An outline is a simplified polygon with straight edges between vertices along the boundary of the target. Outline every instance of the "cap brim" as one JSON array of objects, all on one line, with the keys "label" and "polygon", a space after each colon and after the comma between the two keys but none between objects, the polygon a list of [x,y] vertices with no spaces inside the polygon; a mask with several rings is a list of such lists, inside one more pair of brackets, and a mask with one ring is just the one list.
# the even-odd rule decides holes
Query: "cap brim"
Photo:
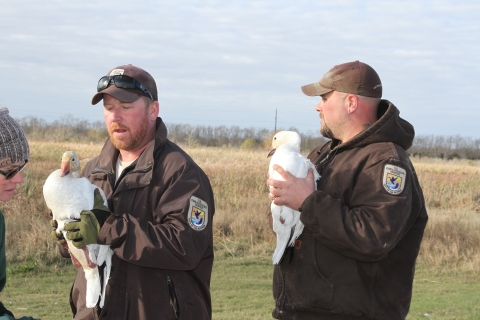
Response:
[{"label": "cap brim", "polygon": [[314,83],[307,85],[301,87],[301,88],[304,94],[308,96],[320,96],[330,92],[333,91],[332,89],[321,86],[319,82],[315,83]]},{"label": "cap brim", "polygon": [[125,90],[125,89],[118,88],[114,85],[111,85],[105,89],[95,94],[92,99],[92,105],[95,105],[103,99],[103,95],[106,94],[110,95],[115,98],[121,101],[126,103],[130,103],[135,101],[139,99],[142,95],[135,92]]}]

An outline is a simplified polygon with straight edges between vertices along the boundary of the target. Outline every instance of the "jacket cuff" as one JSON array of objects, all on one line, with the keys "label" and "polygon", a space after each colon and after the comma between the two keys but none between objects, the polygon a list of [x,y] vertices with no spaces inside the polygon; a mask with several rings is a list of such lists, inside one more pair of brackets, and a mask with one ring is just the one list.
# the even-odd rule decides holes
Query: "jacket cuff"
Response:
[{"label": "jacket cuff", "polygon": [[309,196],[303,201],[303,202],[299,208],[298,207],[297,211],[302,212],[303,212],[305,206],[305,202],[306,202]]},{"label": "jacket cuff", "polygon": [[304,225],[307,225],[313,223],[317,218],[318,220],[318,203],[319,199],[317,198],[321,197],[324,192],[320,191],[315,191],[307,197],[302,204],[298,210],[299,211],[301,212],[300,219]]},{"label": "jacket cuff", "polygon": [[111,214],[110,215],[105,221],[105,224],[112,224],[117,217],[115,215]]},{"label": "jacket cuff", "polygon": [[101,228],[106,221],[111,215],[111,212],[109,211],[101,210],[97,209],[93,209],[91,210],[98,222],[100,227]]}]

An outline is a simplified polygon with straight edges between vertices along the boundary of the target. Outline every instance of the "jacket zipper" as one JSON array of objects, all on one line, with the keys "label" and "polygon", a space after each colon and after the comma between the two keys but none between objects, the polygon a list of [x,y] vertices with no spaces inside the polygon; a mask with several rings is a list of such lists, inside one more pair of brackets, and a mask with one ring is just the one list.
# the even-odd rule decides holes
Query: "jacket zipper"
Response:
[{"label": "jacket zipper", "polygon": [[170,276],[168,274],[167,277],[167,282],[169,293],[170,301],[170,305],[171,305],[174,317],[174,319],[179,319],[178,301],[176,296],[175,289],[173,282]]}]

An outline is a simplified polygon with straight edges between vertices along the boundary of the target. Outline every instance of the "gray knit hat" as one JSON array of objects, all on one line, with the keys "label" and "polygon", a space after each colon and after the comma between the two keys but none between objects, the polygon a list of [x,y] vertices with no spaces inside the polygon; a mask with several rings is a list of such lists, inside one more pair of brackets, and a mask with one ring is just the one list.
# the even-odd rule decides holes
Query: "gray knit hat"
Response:
[{"label": "gray knit hat", "polygon": [[9,114],[8,108],[0,105],[0,168],[9,164],[23,161],[29,159],[29,146],[21,127]]}]

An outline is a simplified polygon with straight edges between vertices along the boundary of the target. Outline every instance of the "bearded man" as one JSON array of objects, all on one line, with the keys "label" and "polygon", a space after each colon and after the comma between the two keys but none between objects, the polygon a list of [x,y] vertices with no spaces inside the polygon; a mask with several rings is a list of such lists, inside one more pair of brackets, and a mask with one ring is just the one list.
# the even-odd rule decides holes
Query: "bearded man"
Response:
[{"label": "bearded man", "polygon": [[[114,253],[110,279],[102,279],[107,282],[104,307],[86,308],[85,301],[86,283],[83,271],[79,269],[70,295],[74,319],[211,319],[211,299],[209,290],[213,259],[212,221],[215,209],[212,189],[207,176],[181,148],[167,139],[167,129],[159,115],[159,105],[155,80],[147,71],[132,65],[124,65],[115,68],[99,80],[96,93],[92,100],[93,106],[103,99],[104,117],[109,136],[99,156],[89,161],[83,171],[83,175],[103,190],[108,200],[109,211],[92,210],[91,214],[82,214],[80,221],[76,222],[76,232],[68,232],[66,237],[81,246],[96,243],[110,246]],[[62,248],[63,255],[68,256],[68,252]]]},{"label": "bearded man", "polygon": [[274,267],[273,292],[276,303],[272,316],[277,319],[367,320],[404,320],[409,311],[416,260],[419,252],[424,230],[428,219],[423,194],[413,166],[406,152],[411,145],[414,137],[414,127],[399,116],[399,111],[389,100],[382,100],[382,84],[376,70],[364,63],[355,61],[335,66],[322,77],[320,81],[302,87],[302,91],[309,96],[319,96],[321,100],[316,107],[321,119],[321,133],[332,140],[317,147],[308,156],[321,176],[315,188],[312,171],[304,180],[296,178],[279,167],[275,167],[286,181],[267,179],[267,185],[273,186],[268,197],[278,205],[284,205],[302,212],[300,218],[305,227],[295,246],[285,251],[283,259]]}]

